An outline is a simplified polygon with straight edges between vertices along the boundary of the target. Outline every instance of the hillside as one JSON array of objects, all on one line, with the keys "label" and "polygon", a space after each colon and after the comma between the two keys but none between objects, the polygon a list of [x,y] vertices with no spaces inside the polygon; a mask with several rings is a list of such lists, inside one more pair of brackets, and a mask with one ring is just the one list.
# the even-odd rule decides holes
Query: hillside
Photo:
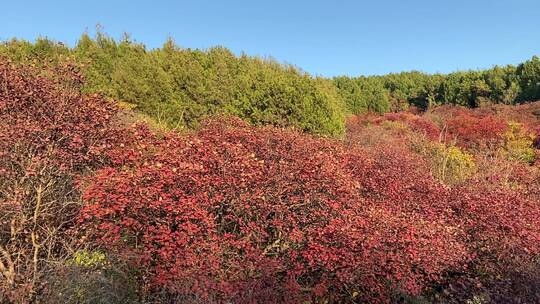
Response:
[{"label": "hillside", "polygon": [[244,55],[236,56],[223,47],[204,51],[183,49],[168,41],[162,48],[149,50],[127,38],[118,42],[99,32],[95,39],[85,34],[73,49],[45,39],[32,43],[15,40],[4,43],[0,48],[0,303],[540,303],[540,106],[540,90],[540,60],[536,57],[519,65],[437,76],[415,72],[370,77],[325,79],[308,75],[297,68]]}]

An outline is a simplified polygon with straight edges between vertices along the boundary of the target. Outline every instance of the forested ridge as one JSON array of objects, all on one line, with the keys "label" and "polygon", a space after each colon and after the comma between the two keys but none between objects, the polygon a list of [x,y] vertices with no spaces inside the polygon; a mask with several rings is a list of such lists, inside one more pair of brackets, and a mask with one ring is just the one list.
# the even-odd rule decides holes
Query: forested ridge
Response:
[{"label": "forested ridge", "polygon": [[488,103],[513,105],[540,99],[540,59],[536,56],[518,65],[497,66],[486,70],[453,72],[449,74],[428,74],[416,71],[397,73],[382,76],[340,77],[331,78],[314,77],[294,66],[279,63],[274,60],[248,56],[244,54],[237,56],[224,47],[216,47],[205,50],[180,48],[171,40],[166,41],[161,48],[149,49],[126,36],[118,41],[99,31],[94,38],[84,33],[73,49],[53,40],[42,38],[32,42],[14,39],[3,43],[0,49],[0,53],[16,61],[36,61],[71,62],[81,67],[86,78],[85,91],[102,93],[137,111],[153,118],[157,124],[171,128],[191,128],[199,124],[203,118],[216,114],[232,114],[257,125],[292,126],[314,134],[327,135],[336,135],[344,133],[344,120],[347,115],[371,112],[395,112],[405,110],[410,106],[415,106],[423,110],[439,105],[447,104],[475,107]]},{"label": "forested ridge", "polygon": [[48,39],[5,41],[0,47],[0,303],[156,303],[289,303],[293,304],[368,303],[447,304],[540,303],[540,100],[540,61],[537,57],[515,66],[433,75],[417,72],[364,77],[316,78],[293,66],[245,55],[237,56],[223,47],[200,50],[183,49],[170,40],[160,48],[150,50],[126,37],[118,42],[99,31],[94,39],[85,33],[73,49]]}]

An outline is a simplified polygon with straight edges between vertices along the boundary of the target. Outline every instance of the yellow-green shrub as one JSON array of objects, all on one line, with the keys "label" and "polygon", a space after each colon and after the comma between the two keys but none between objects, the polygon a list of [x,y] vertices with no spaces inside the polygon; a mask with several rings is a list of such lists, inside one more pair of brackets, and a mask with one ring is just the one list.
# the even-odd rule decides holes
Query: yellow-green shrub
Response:
[{"label": "yellow-green shrub", "polygon": [[447,146],[443,144],[434,144],[432,152],[433,161],[436,166],[435,176],[441,180],[441,181],[453,184],[458,183],[468,178],[476,172],[476,166],[472,155],[463,151],[456,146]]},{"label": "yellow-green shrub", "polygon": [[405,131],[409,129],[404,123],[399,121],[394,121],[386,120],[381,123],[381,125],[382,127],[387,130],[394,130]]},{"label": "yellow-green shrub", "polygon": [[526,162],[531,163],[535,160],[535,150],[533,147],[534,135],[529,132],[524,128],[522,124],[514,122],[509,122],[508,129],[504,135],[504,146],[502,152],[508,159],[522,161]]},{"label": "yellow-green shrub", "polygon": [[87,267],[97,267],[105,265],[107,261],[105,254],[99,251],[94,251],[80,250],[74,253],[73,260],[73,264],[78,266]]},{"label": "yellow-green shrub", "polygon": [[454,145],[446,145],[442,143],[434,143],[426,140],[422,140],[413,144],[413,149],[417,152],[425,157],[431,164],[432,174],[441,181],[448,184],[456,184],[465,180],[475,174],[477,168],[473,156]]}]

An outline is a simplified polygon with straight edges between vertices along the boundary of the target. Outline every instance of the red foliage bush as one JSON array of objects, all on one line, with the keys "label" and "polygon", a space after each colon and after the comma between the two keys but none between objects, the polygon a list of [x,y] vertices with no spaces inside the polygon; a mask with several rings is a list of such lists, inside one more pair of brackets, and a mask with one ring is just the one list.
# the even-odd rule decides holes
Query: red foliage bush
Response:
[{"label": "red foliage bush", "polygon": [[[386,215],[375,219],[382,222],[373,222],[367,227],[376,228],[366,234],[379,236],[384,250],[375,250],[371,254],[380,258],[380,265],[387,267],[388,262],[394,254],[400,255],[404,251],[409,252],[418,264],[414,266],[419,273],[428,275],[432,283],[444,276],[449,265],[455,265],[462,261],[469,261],[469,255],[461,242],[464,236],[456,220],[454,212],[448,203],[449,197],[449,189],[438,182],[429,174],[426,163],[410,152],[406,146],[383,145],[377,148],[369,150],[371,156],[368,160],[363,162],[356,154],[346,162],[356,181],[360,184],[361,193],[363,197],[369,199],[373,213]],[[422,274],[411,278],[410,285],[419,284],[424,286],[430,282]],[[429,241],[430,246],[419,246],[416,242],[420,240]],[[381,226],[389,230],[382,234],[377,231]],[[391,271],[387,268],[382,273]],[[417,241],[411,242],[411,237]],[[396,259],[397,264],[401,259]],[[394,251],[399,248],[398,252]]]},{"label": "red foliage bush", "polygon": [[[85,208],[81,216],[89,236],[122,253],[147,273],[149,288],[164,287],[170,291],[216,301],[251,302],[298,302],[311,299],[326,299],[336,303],[357,300],[388,302],[393,290],[400,289],[416,295],[430,283],[437,281],[448,270],[456,268],[467,260],[467,253],[459,242],[460,232],[451,222],[452,212],[443,203],[446,190],[399,153],[371,158],[359,150],[346,150],[339,143],[274,128],[252,128],[238,121],[227,124],[211,123],[196,134],[189,136],[167,135],[163,138],[156,138],[143,129],[134,135],[143,138],[143,144],[127,145],[118,154],[116,160],[120,167],[101,170],[85,191],[85,199],[92,203]],[[401,178],[403,173],[412,175]]]},{"label": "red foliage bush", "polygon": [[533,129],[540,124],[540,102],[532,102],[516,105],[509,105],[495,104],[470,110],[475,115],[480,117],[489,116],[493,116],[499,119],[516,122],[521,124],[531,129]]},{"label": "red foliage bush", "polygon": [[353,134],[358,132],[358,129],[362,129],[369,125],[381,125],[384,121],[398,122],[402,123],[413,131],[423,135],[430,139],[438,139],[440,135],[440,130],[437,125],[421,116],[416,114],[405,112],[399,112],[397,113],[386,113],[382,115],[371,113],[356,115],[349,117],[346,124],[349,134]]},{"label": "red foliage bush", "polygon": [[450,136],[450,140],[455,139],[459,146],[467,148],[491,147],[498,144],[502,141],[504,133],[507,129],[507,121],[491,116],[477,117],[467,113],[463,113],[455,117],[448,119],[446,122],[447,129]]},{"label": "red foliage bush", "polygon": [[452,204],[459,215],[470,238],[470,242],[476,246],[473,251],[480,255],[490,255],[494,261],[507,261],[511,258],[526,255],[535,256],[540,254],[540,226],[533,224],[540,219],[540,207],[537,201],[529,198],[520,191],[514,191],[500,187],[495,188],[477,185],[464,188],[458,188],[454,189]]},{"label": "red foliage bush", "polygon": [[61,81],[35,75],[35,71],[29,68],[15,67],[5,61],[0,61],[0,130],[0,151],[3,157],[19,157],[14,153],[10,153],[10,149],[23,145],[32,149],[36,157],[48,150],[53,154],[48,160],[60,167],[65,171],[77,171],[86,166],[92,166],[101,161],[103,152],[111,148],[111,143],[121,136],[113,121],[117,110],[115,105],[98,95],[84,95],[80,93],[81,76],[73,69],[65,67],[53,72],[57,74],[63,73]]},{"label": "red foliage bush", "polygon": [[395,121],[402,122],[414,131],[424,135],[430,139],[438,139],[441,132],[439,128],[431,121],[419,115],[403,112],[397,113],[388,113],[384,114],[383,119],[389,121]]},{"label": "red foliage bush", "polygon": [[532,131],[532,134],[534,134],[533,147],[536,149],[540,149],[540,126],[536,126],[538,127],[534,127]]},{"label": "red foliage bush", "polygon": [[[150,291],[164,289],[179,301],[262,303],[315,301],[388,303],[399,292],[416,295],[432,287],[443,289],[460,304],[476,293],[488,294],[494,302],[539,303],[540,247],[540,188],[537,168],[522,164],[510,172],[482,173],[468,185],[450,188],[439,183],[430,175],[427,162],[411,152],[398,136],[364,147],[310,136],[278,128],[255,128],[235,119],[222,124],[213,120],[196,133],[155,135],[143,126],[126,130],[115,125],[116,108],[100,96],[80,94],[80,75],[68,68],[55,79],[40,77],[33,71],[0,61],[0,252],[0,300],[27,301],[43,284],[49,259],[64,257],[74,232],[83,233],[92,244],[103,246],[138,268],[143,287]],[[452,108],[453,118],[442,112],[440,117],[461,145],[473,148],[497,143],[507,124],[496,116]],[[397,121],[434,140],[440,134],[436,126],[426,118],[410,114],[387,114],[383,116],[368,115],[350,120],[352,138],[367,124],[381,125],[386,121]],[[86,206],[80,211],[80,193],[74,182],[80,178]]]},{"label": "red foliage bush", "polygon": [[447,141],[455,140],[459,146],[467,148],[482,149],[495,147],[502,142],[505,131],[507,131],[509,122],[516,122],[521,124],[528,130],[534,133],[540,128],[539,112],[540,102],[527,104],[511,106],[507,105],[490,105],[472,109],[456,106],[452,106],[446,105],[435,108],[425,115],[427,119],[436,122],[445,132]]},{"label": "red foliage bush", "polygon": [[483,295],[492,303],[538,303],[540,299],[539,289],[540,285],[540,228],[538,221],[540,217],[540,206],[538,198],[530,197],[523,191],[514,191],[500,186],[478,184],[454,189],[452,204],[459,216],[461,225],[465,230],[467,236],[464,240],[470,252],[474,253],[474,258],[460,276],[451,278],[448,291],[452,295],[450,303],[463,303],[473,295]]},{"label": "red foliage bush", "polygon": [[5,295],[15,302],[28,302],[43,285],[46,275],[45,271],[50,261],[63,256],[70,240],[68,230],[73,223],[79,208],[79,195],[74,185],[74,179],[88,169],[97,167],[106,161],[103,152],[108,150],[121,134],[120,130],[114,126],[113,119],[116,112],[114,105],[97,95],[91,96],[81,94],[79,88],[82,79],[77,72],[69,67],[60,67],[49,71],[58,77],[49,78],[38,76],[35,69],[16,67],[4,60],[0,60],[0,303]]}]

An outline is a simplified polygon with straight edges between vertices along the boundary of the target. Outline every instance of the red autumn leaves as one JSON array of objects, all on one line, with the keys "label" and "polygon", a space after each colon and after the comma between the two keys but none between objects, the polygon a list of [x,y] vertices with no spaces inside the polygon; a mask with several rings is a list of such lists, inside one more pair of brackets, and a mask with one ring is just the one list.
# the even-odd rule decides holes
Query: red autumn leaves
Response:
[{"label": "red autumn leaves", "polygon": [[540,213],[537,205],[518,193],[503,191],[491,193],[472,187],[454,191],[434,181],[421,160],[401,149],[388,147],[375,154],[344,146],[340,143],[273,128],[255,128],[238,121],[223,123],[213,121],[192,136],[169,134],[162,138],[145,131],[137,131],[137,135],[146,134],[143,145],[125,145],[129,151],[125,160],[115,159],[120,166],[99,171],[85,192],[85,200],[92,203],[83,210],[84,225],[95,239],[130,258],[148,274],[150,287],[162,286],[179,293],[194,293],[203,298],[251,302],[297,302],[308,299],[330,299],[334,301],[350,301],[352,296],[368,301],[389,301],[395,289],[415,294],[443,280],[448,273],[467,271],[481,254],[496,258],[504,256],[508,250],[526,253],[538,252],[538,227],[530,225]]},{"label": "red autumn leaves", "polygon": [[[479,281],[474,270],[481,269],[494,276],[506,274],[509,265],[525,265],[540,253],[540,204],[520,189],[494,188],[479,183],[451,188],[436,181],[429,172],[425,161],[400,144],[380,143],[377,149],[366,150],[354,144],[346,145],[337,140],[318,138],[294,131],[268,127],[254,127],[235,119],[210,121],[197,132],[185,135],[170,133],[156,135],[143,126],[122,129],[114,125],[115,107],[100,97],[80,94],[76,88],[61,89],[58,83],[34,76],[28,72],[3,63],[0,68],[2,74],[0,106],[1,172],[16,175],[9,163],[16,157],[13,147],[21,145],[38,152],[36,157],[46,157],[49,164],[60,168],[82,182],[73,191],[83,191],[84,206],[69,229],[136,268],[143,290],[160,290],[206,301],[244,303],[297,303],[308,300],[338,302],[364,301],[378,303],[390,302],[400,292],[416,295],[435,286],[449,286],[453,280]],[[386,115],[389,121],[403,121],[417,132],[435,136],[436,127],[425,120],[406,114]],[[0,199],[7,207],[10,201],[0,195]]]}]

